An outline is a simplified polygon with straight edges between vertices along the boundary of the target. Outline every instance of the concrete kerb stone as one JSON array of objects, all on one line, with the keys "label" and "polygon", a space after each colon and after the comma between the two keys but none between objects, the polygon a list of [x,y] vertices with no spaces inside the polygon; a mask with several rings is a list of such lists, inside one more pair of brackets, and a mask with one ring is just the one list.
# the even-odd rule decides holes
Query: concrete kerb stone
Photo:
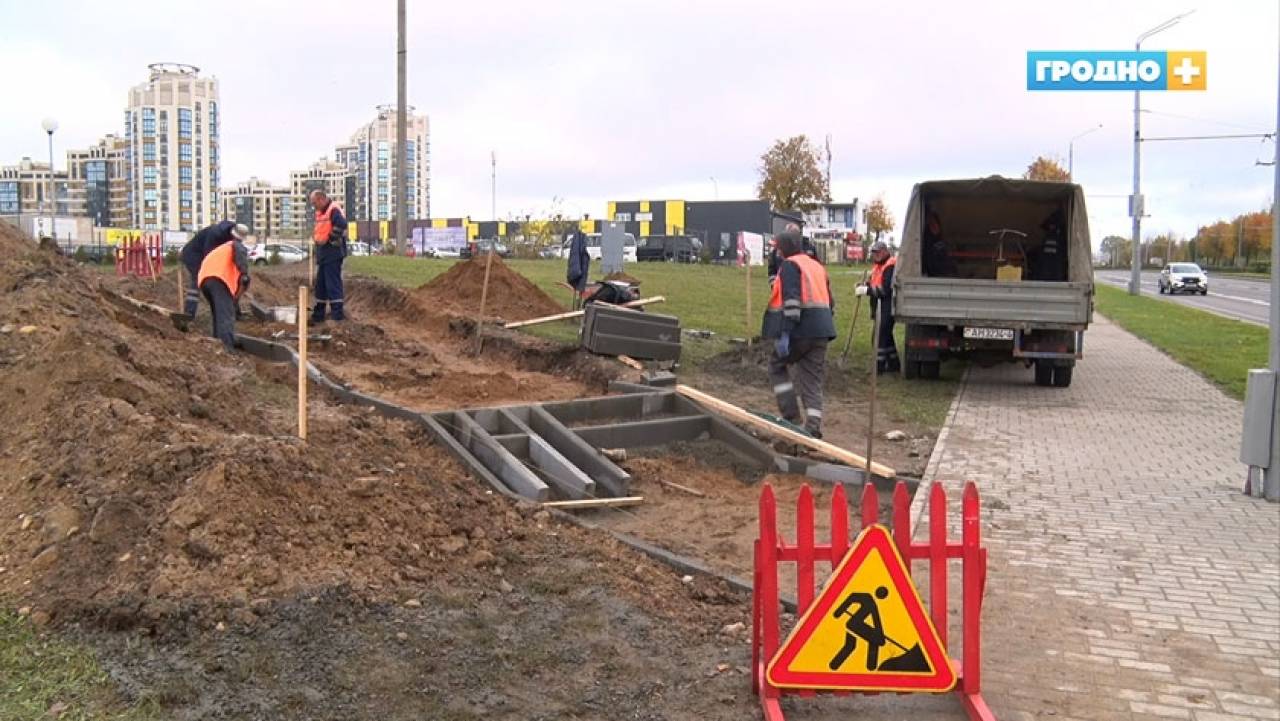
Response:
[{"label": "concrete kerb stone", "polygon": [[909,512],[912,538],[920,530],[922,519],[933,484],[942,482],[937,478],[942,460],[942,451],[959,412],[970,377],[970,368],[966,367],[956,394],[949,408],[945,422],[937,437],[926,466],[925,472],[912,500]]}]

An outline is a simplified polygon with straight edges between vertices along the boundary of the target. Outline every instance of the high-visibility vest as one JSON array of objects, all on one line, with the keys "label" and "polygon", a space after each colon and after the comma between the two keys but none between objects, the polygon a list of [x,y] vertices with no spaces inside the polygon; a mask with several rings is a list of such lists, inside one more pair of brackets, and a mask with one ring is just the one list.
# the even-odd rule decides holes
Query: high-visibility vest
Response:
[{"label": "high-visibility vest", "polygon": [[[792,263],[798,266],[801,272],[801,289],[800,308],[830,308],[831,304],[827,272],[822,264],[804,253],[798,253],[783,260],[783,264]],[[782,294],[781,265],[778,274],[773,283],[772,293],[768,310],[781,310],[784,305]]]},{"label": "high-visibility vest", "polygon": [[202,287],[207,279],[216,278],[223,281],[233,296],[237,296],[241,282],[241,270],[236,266],[234,253],[236,244],[232,241],[218,246],[207,255],[201,264],[196,285]]},{"label": "high-visibility vest", "polygon": [[333,229],[332,213],[338,209],[336,204],[331,200],[323,211],[317,210],[315,214],[315,224],[313,232],[313,238],[316,243],[321,244],[327,243]]},{"label": "high-visibility vest", "polygon": [[896,257],[891,257],[883,263],[875,264],[872,269],[869,281],[869,287],[877,289],[882,288],[884,274],[888,268],[896,266]]}]

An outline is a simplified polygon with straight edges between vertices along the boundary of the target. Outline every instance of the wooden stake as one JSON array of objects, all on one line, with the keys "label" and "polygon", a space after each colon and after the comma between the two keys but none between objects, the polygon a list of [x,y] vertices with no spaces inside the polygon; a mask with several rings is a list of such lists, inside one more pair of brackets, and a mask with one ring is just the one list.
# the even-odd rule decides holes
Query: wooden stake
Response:
[{"label": "wooden stake", "polygon": [[638,495],[628,497],[604,498],[578,500],[556,501],[543,502],[541,505],[546,508],[558,508],[566,510],[599,508],[608,507],[626,507],[640,505],[644,499]]},{"label": "wooden stake", "polygon": [[868,463],[867,459],[852,452],[829,443],[775,424],[734,405],[686,385],[677,385],[677,392],[733,420],[753,427],[794,443],[810,448],[838,461],[857,468],[868,468],[873,474],[888,478],[896,478],[896,470],[879,463]]},{"label": "wooden stake", "polygon": [[305,442],[307,438],[307,370],[308,366],[307,355],[307,323],[308,315],[306,311],[308,296],[308,287],[303,285],[298,288],[298,354],[299,358],[298,367],[298,437]]},{"label": "wooden stake", "polygon": [[[585,315],[585,310],[577,310],[559,314],[504,324],[503,328],[510,329],[546,323],[566,319],[580,317]],[[632,308],[665,301],[665,296],[654,296],[621,304],[621,307],[627,307]]]},{"label": "wooden stake", "polygon": [[482,330],[483,318],[487,301],[487,294],[494,252],[490,250],[487,255],[485,270],[482,287],[482,293],[475,324],[476,328],[476,346],[475,353],[478,357],[481,352],[483,339],[482,334]]},{"label": "wooden stake", "polygon": [[745,265],[746,271],[746,340],[747,348],[750,349],[752,345],[752,304],[751,281],[751,270],[750,255],[748,252]]},{"label": "wooden stake", "polygon": [[657,479],[658,483],[666,487],[668,487],[696,497],[705,498],[706,494],[702,491],[673,482],[662,479]]},{"label": "wooden stake", "polygon": [[867,459],[871,459],[873,451],[878,370],[879,342],[879,333],[881,326],[881,309],[883,298],[876,306],[873,316],[873,338],[870,365],[871,374],[869,387],[870,391],[867,431],[866,454]]},{"label": "wooden stake", "polygon": [[185,292],[183,277],[183,266],[179,263],[175,269],[175,277],[177,289],[177,312],[181,314],[185,313]]}]

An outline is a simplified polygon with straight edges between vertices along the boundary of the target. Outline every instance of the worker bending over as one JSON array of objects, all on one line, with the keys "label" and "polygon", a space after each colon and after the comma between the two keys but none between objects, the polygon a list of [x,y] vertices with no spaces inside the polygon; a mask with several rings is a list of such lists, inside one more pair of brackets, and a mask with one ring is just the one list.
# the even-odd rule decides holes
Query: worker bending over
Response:
[{"label": "worker bending over", "polygon": [[[804,253],[799,231],[787,230],[778,238],[777,249],[781,257],[777,275],[772,284],[772,295],[764,316],[762,336],[774,340],[774,351],[769,366],[769,377],[782,415],[788,421],[802,426],[816,438],[821,438],[826,353],[829,342],[836,337],[833,314],[833,304],[827,272],[821,263]],[[802,420],[796,389],[805,408]]]},{"label": "worker bending over", "polygon": [[327,307],[334,321],[345,321],[342,266],[347,253],[347,222],[341,211],[325,192],[317,189],[311,192],[310,201],[315,210],[315,224],[313,232],[314,248],[316,255],[316,274],[313,285],[314,294],[316,299],[311,318],[313,323],[324,322]]},{"label": "worker bending over", "polygon": [[222,342],[225,350],[230,353],[235,352],[235,327],[237,303],[240,296],[249,286],[248,261],[247,249],[239,239],[234,238],[229,242],[223,243],[208,253],[201,264],[198,275],[198,286],[210,305],[213,317],[212,335]]},{"label": "worker bending over", "polygon": [[186,270],[188,279],[185,292],[183,313],[189,317],[194,317],[198,309],[200,293],[198,283],[199,273],[203,260],[212,250],[229,241],[234,240],[244,241],[249,232],[247,226],[225,220],[206,227],[197,232],[183,247],[180,254],[181,261]]}]

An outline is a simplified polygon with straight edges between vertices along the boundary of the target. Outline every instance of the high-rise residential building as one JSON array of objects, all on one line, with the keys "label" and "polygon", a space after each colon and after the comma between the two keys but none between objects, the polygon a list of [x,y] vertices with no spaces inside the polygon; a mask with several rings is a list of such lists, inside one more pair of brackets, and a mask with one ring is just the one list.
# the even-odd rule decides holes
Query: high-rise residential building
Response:
[{"label": "high-rise residential building", "polygon": [[358,217],[351,214],[351,209],[356,206],[356,174],[342,163],[322,158],[306,169],[290,172],[290,188],[300,207],[299,213],[304,217],[301,227],[304,235],[309,236],[314,223],[314,215],[307,201],[311,191],[318,189],[323,191],[331,198],[337,201],[347,215],[353,219]]},{"label": "high-rise residential building", "polygon": [[304,204],[290,187],[274,186],[267,182],[254,177],[234,187],[221,189],[222,212],[219,216],[247,226],[251,234],[263,238],[304,238],[306,216]]},{"label": "high-rise residential building", "polygon": [[[390,220],[395,218],[396,204],[394,181],[396,170],[396,107],[392,105],[378,106],[375,120],[355,131],[349,142],[335,148],[336,160],[353,174],[354,180],[353,197],[347,208],[349,217],[360,220]],[[429,122],[427,115],[414,115],[410,106],[407,125],[407,165],[405,175],[408,187],[409,218],[430,218]]]},{"label": "high-rise residential building", "polygon": [[129,186],[127,168],[127,160],[129,144],[124,138],[108,134],[94,146],[81,150],[67,150],[67,175],[70,180],[84,184],[84,212],[97,227],[131,227],[132,216],[128,200]]},{"label": "high-rise residential building", "polygon": [[125,137],[127,141],[127,175],[133,228],[195,231],[219,218],[218,183],[220,178],[219,139],[220,123],[218,85],[216,78],[201,77],[196,66],[173,63],[157,63],[149,66],[149,81],[130,89],[125,118]]},{"label": "high-rise residential building", "polygon": [[23,157],[19,163],[11,166],[0,166],[0,216],[39,215],[76,216],[85,214],[85,187],[82,181],[68,178],[67,172],[53,172],[52,204],[45,201],[50,194],[50,164],[33,161],[28,157]]}]

